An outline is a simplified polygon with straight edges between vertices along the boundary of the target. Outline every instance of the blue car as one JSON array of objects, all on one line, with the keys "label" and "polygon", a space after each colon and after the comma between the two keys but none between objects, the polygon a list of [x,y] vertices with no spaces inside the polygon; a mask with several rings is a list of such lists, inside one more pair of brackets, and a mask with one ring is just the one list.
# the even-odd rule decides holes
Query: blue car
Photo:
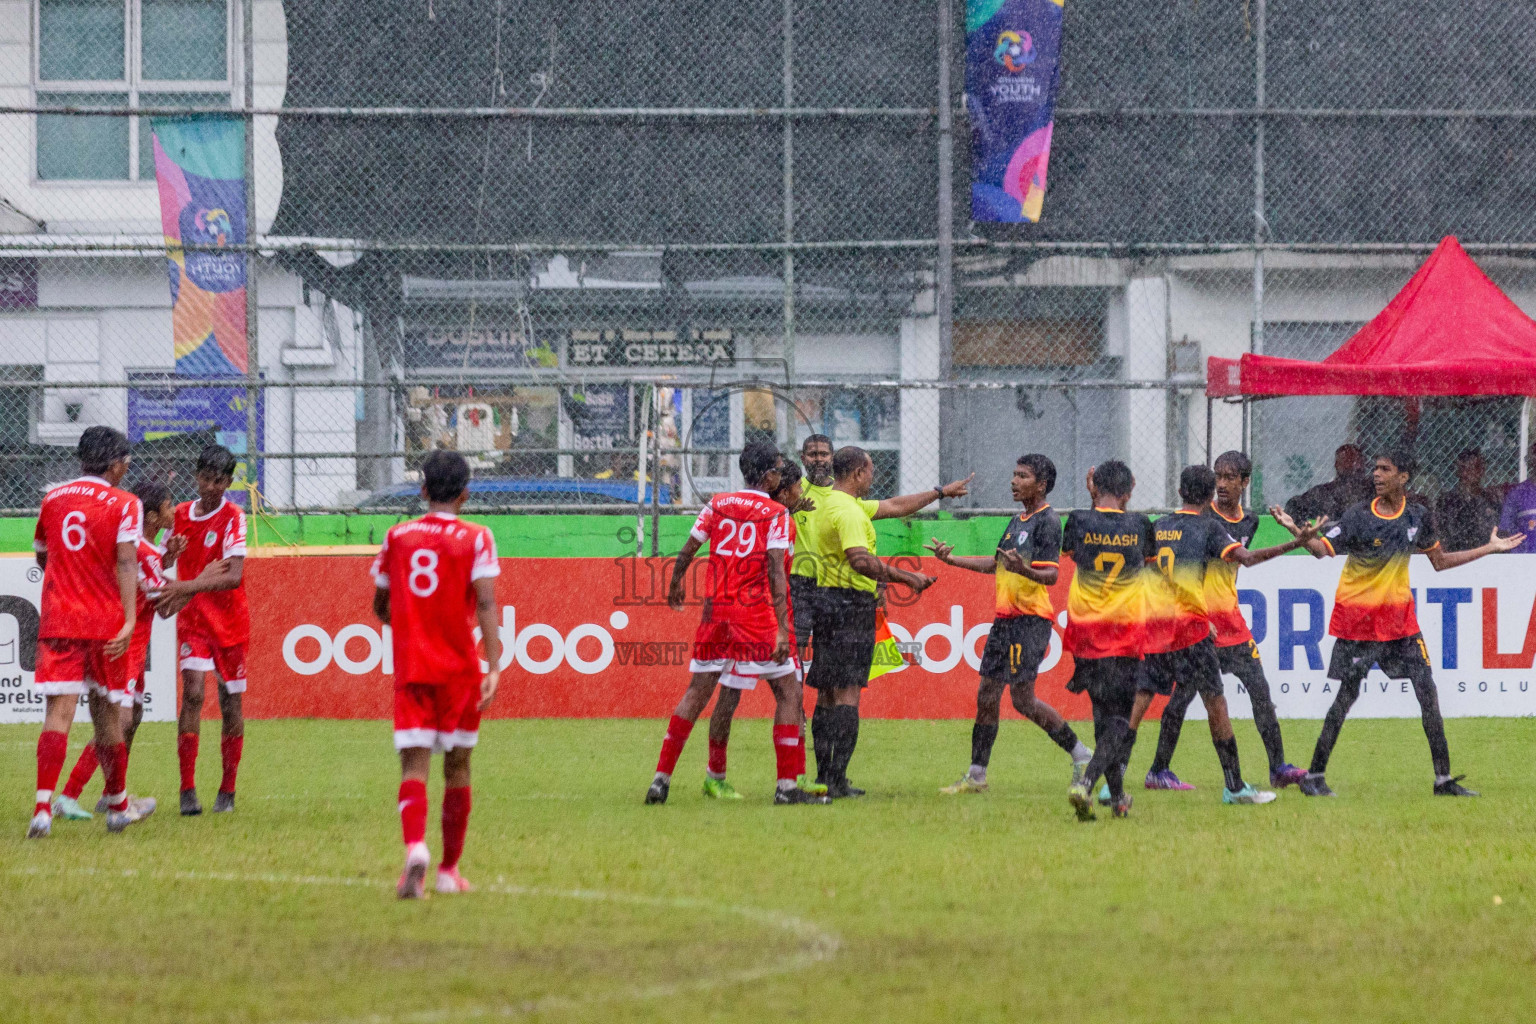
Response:
[{"label": "blue car", "polygon": [[[473,479],[470,484],[469,507],[480,506],[612,505],[636,503],[637,481],[529,477]],[[419,483],[400,483],[373,493],[358,506],[360,510],[395,511],[413,512],[424,507]],[[673,499],[668,485],[659,485],[657,499],[661,505],[669,505]],[[646,485],[643,503],[649,505],[652,499],[652,485]]]}]

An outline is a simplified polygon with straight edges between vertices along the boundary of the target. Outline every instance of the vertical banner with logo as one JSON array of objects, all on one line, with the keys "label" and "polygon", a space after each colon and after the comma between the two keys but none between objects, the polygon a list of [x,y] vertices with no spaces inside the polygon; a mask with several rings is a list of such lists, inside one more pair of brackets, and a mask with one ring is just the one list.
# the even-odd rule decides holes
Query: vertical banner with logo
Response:
[{"label": "vertical banner with logo", "polygon": [[235,378],[247,373],[245,261],[241,252],[187,251],[184,245],[219,248],[244,244],[247,239],[244,172],[245,122],[235,118],[211,116],[153,120],[153,145],[172,302],[176,373],[181,376]]},{"label": "vertical banner with logo", "polygon": [[984,222],[1037,222],[1041,215],[1046,187],[1058,77],[1064,0],[967,0],[965,93],[972,134],[972,220]]},{"label": "vertical banner with logo", "polygon": [[[153,144],[172,308],[172,329],[176,377],[235,380],[247,374],[245,255],[241,251],[218,251],[247,242],[244,171],[245,125],[242,119],[215,115],[153,119]],[[127,401],[130,441],[163,440],[182,433],[210,432],[242,460],[236,472],[237,484],[245,478],[244,454],[250,450],[245,412],[249,392],[240,387],[169,387],[130,391]],[[264,422],[263,410],[257,408],[257,423]]]}]

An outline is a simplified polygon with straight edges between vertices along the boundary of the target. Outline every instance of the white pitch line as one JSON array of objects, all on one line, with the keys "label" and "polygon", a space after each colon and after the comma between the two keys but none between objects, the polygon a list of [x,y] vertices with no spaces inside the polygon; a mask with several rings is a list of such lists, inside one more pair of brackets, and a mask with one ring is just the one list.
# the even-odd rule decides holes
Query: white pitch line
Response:
[{"label": "white pitch line", "polygon": [[[580,998],[554,996],[508,1004],[371,1015],[343,1020],[333,1018],[285,1024],[438,1024],[448,1020],[521,1017],[539,1013],[595,1007],[605,1004],[663,999],[686,993],[708,992],[797,971],[834,958],[841,948],[840,936],[802,918],[741,904],[725,904],[680,897],[667,897],[589,889],[559,889],[490,883],[478,887],[478,892],[497,895],[563,899],[730,915],[792,935],[803,944],[799,951],[763,964],[683,982],[625,988],[609,993]],[[195,882],[220,882],[242,884],[304,885],[346,888],[388,889],[391,883],[361,878],[260,873],[112,870],[83,867],[48,871],[33,867],[12,869],[11,876],[77,875],[132,878],[143,877]]]}]

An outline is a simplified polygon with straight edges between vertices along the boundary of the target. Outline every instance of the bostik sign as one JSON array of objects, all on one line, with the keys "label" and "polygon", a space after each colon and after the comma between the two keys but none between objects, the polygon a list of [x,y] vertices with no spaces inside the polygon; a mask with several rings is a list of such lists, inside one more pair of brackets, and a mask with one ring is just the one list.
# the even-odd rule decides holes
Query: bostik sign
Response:
[{"label": "bostik sign", "polygon": [[[505,675],[492,714],[503,717],[665,717],[685,682],[698,605],[675,613],[664,604],[670,559],[505,559],[497,582]],[[258,717],[388,718],[392,688],[390,634],[372,615],[368,558],[355,556],[253,557],[246,567],[253,617],[247,714]],[[1419,556],[1412,561],[1419,617],[1446,716],[1519,716],[1536,714],[1536,557],[1506,554],[1438,574]],[[938,582],[915,602],[903,603],[896,587],[888,617],[896,641],[920,651],[920,663],[890,672],[871,685],[862,703],[866,716],[905,718],[969,718],[974,715],[977,671],[994,610],[991,578],[937,564],[933,559],[903,558],[900,563],[938,576]],[[1332,644],[1326,630],[1342,560],[1290,556],[1241,572],[1239,595],[1256,637],[1281,718],[1322,718],[1340,685],[1325,675]],[[1371,671],[1353,717],[1418,717],[1419,710],[1410,685]],[[1065,691],[1073,660],[1061,650],[1059,628],[1043,663],[1037,693],[1073,719],[1089,715],[1086,700]],[[763,686],[745,696],[744,714],[771,714],[772,697]],[[1234,678],[1226,678],[1232,714],[1250,716],[1249,697]],[[1071,562],[1063,561],[1062,580],[1051,590],[1057,609],[1064,609]]]}]

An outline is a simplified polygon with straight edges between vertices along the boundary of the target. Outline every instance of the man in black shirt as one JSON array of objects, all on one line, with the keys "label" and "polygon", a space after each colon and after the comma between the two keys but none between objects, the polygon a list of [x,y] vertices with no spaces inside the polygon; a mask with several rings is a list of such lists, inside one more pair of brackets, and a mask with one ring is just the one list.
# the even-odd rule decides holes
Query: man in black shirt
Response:
[{"label": "man in black shirt", "polygon": [[1482,453],[1476,449],[1468,449],[1459,454],[1456,461],[1457,487],[1441,494],[1435,501],[1433,520],[1435,531],[1446,551],[1470,550],[1485,543],[1490,533],[1498,524],[1502,500],[1482,485],[1486,465]]},{"label": "man in black shirt", "polygon": [[1358,502],[1370,500],[1374,495],[1374,489],[1361,447],[1353,444],[1344,444],[1337,449],[1335,455],[1335,479],[1312,488],[1290,499],[1285,506],[1285,511],[1295,522],[1302,523],[1324,517],[1338,523],[1347,509]]}]

